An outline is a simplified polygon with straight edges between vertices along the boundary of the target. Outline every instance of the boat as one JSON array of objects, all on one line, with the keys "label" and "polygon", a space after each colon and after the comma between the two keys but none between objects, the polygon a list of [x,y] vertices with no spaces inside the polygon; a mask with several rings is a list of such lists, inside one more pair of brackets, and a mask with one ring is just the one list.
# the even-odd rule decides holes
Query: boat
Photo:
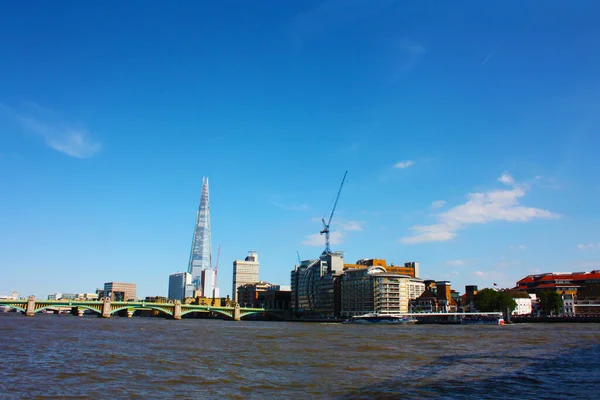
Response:
[{"label": "boat", "polygon": [[461,319],[460,323],[463,325],[504,325],[504,320],[502,316],[498,315],[499,316],[493,315],[479,315],[477,316],[466,316]]},{"label": "boat", "polygon": [[349,324],[406,324],[415,323],[418,321],[415,319],[397,315],[384,314],[372,313],[361,315],[352,317],[343,322]]}]

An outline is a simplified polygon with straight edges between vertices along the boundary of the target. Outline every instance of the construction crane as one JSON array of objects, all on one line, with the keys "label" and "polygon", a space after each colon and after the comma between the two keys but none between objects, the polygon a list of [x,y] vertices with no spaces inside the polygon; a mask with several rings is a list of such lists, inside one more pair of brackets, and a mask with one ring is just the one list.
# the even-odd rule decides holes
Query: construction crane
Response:
[{"label": "construction crane", "polygon": [[301,263],[301,258],[298,251],[297,252],[298,266],[300,266],[302,262]]},{"label": "construction crane", "polygon": [[217,286],[217,281],[218,269],[220,254],[220,244],[218,247],[218,252],[215,267],[215,275],[213,293],[213,298],[215,298],[215,290]]},{"label": "construction crane", "polygon": [[325,234],[325,244],[326,246],[323,254],[331,254],[332,252],[330,248],[330,232],[329,228],[341,193],[348,171],[346,171],[340,185],[331,213],[327,222],[325,222],[325,218],[322,218],[324,228],[320,232],[320,234]]}]

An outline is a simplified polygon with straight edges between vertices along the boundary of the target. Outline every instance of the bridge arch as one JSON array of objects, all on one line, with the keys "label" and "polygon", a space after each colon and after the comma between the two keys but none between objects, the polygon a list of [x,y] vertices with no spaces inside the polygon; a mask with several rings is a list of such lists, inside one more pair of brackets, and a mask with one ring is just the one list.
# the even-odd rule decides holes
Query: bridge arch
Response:
[{"label": "bridge arch", "polygon": [[217,309],[212,309],[208,308],[210,309],[188,309],[184,311],[182,310],[181,316],[183,316],[190,313],[197,312],[204,312],[208,313],[213,312],[218,313],[225,316],[229,318],[233,318],[233,315],[229,312],[223,310]]},{"label": "bridge arch", "polygon": [[270,311],[264,310],[266,311],[251,311],[240,313],[240,319],[243,319],[245,316],[259,314],[267,314],[278,319],[283,320],[283,316],[282,313],[281,313]]},{"label": "bridge arch", "polygon": [[146,304],[141,304],[139,305],[128,305],[111,310],[111,314],[112,314],[116,313],[125,309],[133,309],[133,311],[144,310],[151,310],[158,311],[165,314],[169,316],[173,316],[173,311],[165,308],[150,305]]},{"label": "bridge arch", "polygon": [[13,304],[2,304],[3,306],[15,309],[22,312],[26,312],[26,307],[21,307],[17,305]]},{"label": "bridge arch", "polygon": [[101,314],[101,310],[96,309],[90,306],[82,305],[67,305],[69,304],[61,305],[53,304],[49,304],[35,310],[35,313],[38,313],[44,310],[51,308],[68,308],[66,307],[75,308],[81,308],[93,311],[96,313]]}]

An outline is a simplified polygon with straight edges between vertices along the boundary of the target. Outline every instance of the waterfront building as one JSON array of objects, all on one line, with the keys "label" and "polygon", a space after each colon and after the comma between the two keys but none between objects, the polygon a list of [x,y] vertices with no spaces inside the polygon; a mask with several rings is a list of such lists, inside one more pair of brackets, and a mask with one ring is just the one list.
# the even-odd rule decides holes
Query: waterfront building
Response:
[{"label": "waterfront building", "polygon": [[282,310],[286,310],[290,308],[291,290],[281,286],[262,281],[260,281],[255,283],[247,284],[240,286],[237,293],[239,306]]},{"label": "waterfront building", "polygon": [[62,293],[58,292],[54,293],[47,296],[47,300],[60,300],[62,297]]},{"label": "waterfront building", "polygon": [[533,312],[532,300],[532,296],[525,291],[519,290],[507,290],[507,292],[516,303],[516,308],[512,311],[512,315],[529,315]]},{"label": "waterfront building", "polygon": [[211,231],[210,213],[209,186],[208,178],[203,178],[201,195],[199,208],[197,214],[188,267],[188,272],[192,277],[192,282],[200,293],[200,296],[211,297],[218,296],[218,291],[216,279],[216,272],[212,265],[212,254]]},{"label": "waterfront building", "polygon": [[[108,282],[104,284],[104,288],[103,292],[100,297],[109,297],[113,301],[128,301],[136,299],[136,284],[132,283],[112,282]],[[63,293],[63,298],[65,296]]]},{"label": "waterfront building", "polygon": [[259,281],[259,263],[258,256],[256,251],[249,251],[248,254],[244,260],[237,260],[233,262],[233,272],[232,295],[233,301],[238,302],[238,288],[243,285],[255,283]]},{"label": "waterfront building", "polygon": [[370,313],[390,314],[407,313],[409,309],[409,300],[417,298],[425,289],[425,285],[421,279],[395,273],[389,273],[383,266],[370,266],[370,267],[346,269],[341,277],[341,317],[348,317]]},{"label": "waterfront building", "polygon": [[184,298],[193,296],[194,285],[192,283],[192,275],[187,272],[182,272],[169,275],[168,298],[172,300],[181,300]]},{"label": "waterfront building", "polygon": [[339,305],[340,301],[339,278],[344,272],[343,252],[333,252],[328,254],[324,253],[316,260],[306,260],[297,265],[291,274],[292,304],[292,310],[297,316],[308,317],[331,318],[339,315],[340,308]]},{"label": "waterfront building", "polygon": [[577,294],[580,289],[600,288],[600,270],[594,270],[590,272],[558,272],[529,275],[517,282],[515,289],[524,290],[531,294],[534,293],[538,295],[545,291],[555,291],[561,294]]},{"label": "waterfront building", "polygon": [[439,312],[441,313],[456,312],[458,308],[458,302],[454,299],[459,296],[454,296],[449,281],[441,281],[425,280],[424,285],[425,289],[421,295],[415,299],[410,300],[409,308],[411,312]]}]

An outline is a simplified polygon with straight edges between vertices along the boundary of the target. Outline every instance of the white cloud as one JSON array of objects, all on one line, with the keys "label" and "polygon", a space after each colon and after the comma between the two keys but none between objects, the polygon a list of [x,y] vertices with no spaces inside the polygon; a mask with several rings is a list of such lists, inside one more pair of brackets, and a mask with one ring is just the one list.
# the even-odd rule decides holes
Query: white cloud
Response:
[{"label": "white cloud", "polygon": [[345,231],[361,231],[363,230],[358,221],[338,221],[337,224],[338,225],[340,230]]},{"label": "white cloud", "polygon": [[515,182],[513,177],[506,172],[504,172],[498,179],[498,181],[508,185],[513,185]]},{"label": "white cloud", "polygon": [[467,260],[457,259],[456,260],[452,260],[446,261],[446,265],[453,266],[463,266],[467,264]]},{"label": "white cloud", "polygon": [[47,146],[55,150],[76,158],[88,158],[99,152],[102,147],[101,143],[94,140],[86,129],[79,127],[75,127],[71,124],[64,121],[54,112],[34,104],[28,104],[25,111],[17,111],[4,106],[3,109],[8,110],[11,115],[27,132],[32,133],[44,139]]},{"label": "white cloud", "polygon": [[[302,241],[302,245],[309,246],[317,246],[321,247],[325,246],[325,236],[318,233],[306,236],[304,240]],[[330,232],[330,245],[338,245],[342,243],[343,234],[340,232]]]},{"label": "white cloud", "polygon": [[478,277],[485,277],[486,275],[486,273],[482,271],[474,271],[473,274],[474,275]]},{"label": "white cloud", "polygon": [[[526,222],[535,219],[545,219],[558,218],[559,215],[547,210],[519,205],[519,199],[525,196],[528,186],[515,184],[511,189],[503,190],[492,190],[482,193],[469,193],[467,202],[436,215],[437,223],[429,225],[418,225],[411,227],[414,235],[401,238],[400,242],[406,244],[414,244],[428,242],[450,240],[457,236],[456,232],[472,224],[481,224],[495,221]],[[504,183],[515,181],[505,172],[498,180]]]},{"label": "white cloud", "polygon": [[576,247],[581,250],[591,249],[600,248],[600,242],[596,243],[580,244],[576,245],[578,246]]},{"label": "white cloud", "polygon": [[395,168],[403,169],[412,166],[414,163],[414,161],[408,160],[404,160],[406,161],[401,161],[395,164],[394,167]]},{"label": "white cloud", "polygon": [[521,244],[519,245],[511,245],[510,244],[509,249],[514,250],[525,250],[526,248],[526,246]]},{"label": "white cloud", "polygon": [[433,202],[432,203],[430,207],[433,209],[437,209],[442,208],[445,206],[446,202],[445,200],[437,200]]}]

